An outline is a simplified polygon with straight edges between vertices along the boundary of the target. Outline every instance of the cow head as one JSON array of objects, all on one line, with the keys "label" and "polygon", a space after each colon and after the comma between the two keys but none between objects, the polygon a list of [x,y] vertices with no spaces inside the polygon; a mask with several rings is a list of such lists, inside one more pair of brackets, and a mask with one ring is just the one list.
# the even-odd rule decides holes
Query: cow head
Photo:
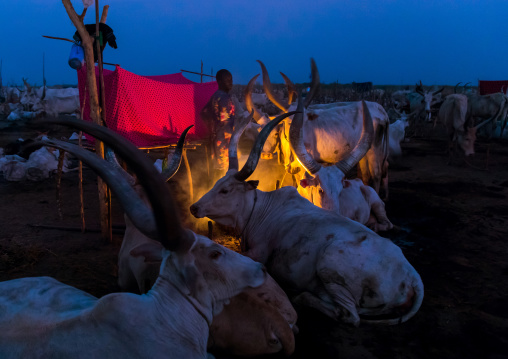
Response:
[{"label": "cow head", "polygon": [[237,145],[239,139],[247,124],[240,124],[235,128],[230,141],[229,154],[229,169],[224,177],[218,180],[210,191],[190,207],[191,213],[198,218],[208,217],[224,225],[236,228],[239,215],[244,208],[251,208],[254,201],[254,193],[259,181],[246,181],[249,176],[253,173],[259,161],[262,149],[265,142],[270,133],[281,121],[296,112],[290,112],[279,116],[265,125],[257,137],[248,159],[241,170],[238,170]]},{"label": "cow head", "polygon": [[[356,145],[346,158],[343,158],[334,165],[324,167],[316,161],[307,151],[303,142],[303,116],[300,112],[294,116],[290,131],[290,142],[293,150],[302,166],[306,169],[306,177],[300,181],[298,192],[308,199],[315,205],[322,208],[338,212],[340,208],[339,201],[339,194],[348,183],[345,179],[345,175],[353,168],[369,149],[373,139],[373,125],[372,118],[366,103],[362,100],[363,114],[363,128],[361,137]],[[300,102],[297,111],[301,109],[301,104]]]},{"label": "cow head", "polygon": [[437,103],[441,101],[440,94],[444,89],[444,87],[439,90],[432,92],[424,91],[422,84],[420,80],[420,84],[416,86],[415,92],[416,92],[422,96],[421,101],[421,107],[425,112],[427,121],[431,121],[431,107]]}]

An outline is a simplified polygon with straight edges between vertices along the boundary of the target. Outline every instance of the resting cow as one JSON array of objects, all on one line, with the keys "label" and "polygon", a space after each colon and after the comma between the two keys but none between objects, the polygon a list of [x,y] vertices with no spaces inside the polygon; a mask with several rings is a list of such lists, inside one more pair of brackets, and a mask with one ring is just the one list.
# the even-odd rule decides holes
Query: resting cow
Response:
[{"label": "resting cow", "polygon": [[43,123],[66,125],[85,131],[104,142],[119,154],[136,175],[150,202],[150,207],[137,195],[123,175],[114,167],[94,154],[69,143],[56,140],[44,140],[42,144],[60,148],[75,155],[95,170],[108,184],[137,228],[150,238],[160,241],[164,249],[152,260],[162,260],[159,276],[148,294],[114,293],[98,299],[89,294],[48,277],[16,279],[0,283],[0,355],[2,359],[23,358],[205,358],[209,328],[213,315],[219,313],[226,302],[249,286],[255,287],[264,283],[265,275],[262,265],[183,228],[176,214],[173,201],[161,176],[143,154],[127,140],[107,129],[84,121],[52,120]]},{"label": "resting cow", "polygon": [[373,124],[367,105],[363,101],[363,130],[359,141],[349,154],[334,165],[326,166],[321,165],[308,153],[304,144],[302,130],[303,116],[295,116],[291,124],[289,135],[291,146],[299,161],[306,170],[304,179],[300,180],[297,190],[304,197],[317,206],[337,213],[365,225],[375,231],[385,231],[394,227],[387,217],[384,203],[372,187],[364,185],[360,179],[349,180],[344,177],[351,170],[370,148],[373,136]]},{"label": "resting cow", "polygon": [[293,302],[316,308],[333,319],[359,325],[361,320],[381,324],[395,324],[404,322],[416,314],[423,301],[423,284],[419,275],[406,259],[400,249],[388,239],[381,237],[366,227],[347,218],[315,206],[299,195],[294,187],[286,187],[270,192],[265,192],[255,189],[259,181],[247,180],[257,165],[263,144],[269,133],[283,119],[279,116],[262,130],[246,163],[240,171],[231,164],[235,162],[230,159],[230,168],[226,175],[215,183],[214,187],[190,208],[192,214],[198,218],[208,217],[223,225],[232,227],[242,235],[242,248],[248,256],[266,265],[270,273],[282,287],[294,293]]}]

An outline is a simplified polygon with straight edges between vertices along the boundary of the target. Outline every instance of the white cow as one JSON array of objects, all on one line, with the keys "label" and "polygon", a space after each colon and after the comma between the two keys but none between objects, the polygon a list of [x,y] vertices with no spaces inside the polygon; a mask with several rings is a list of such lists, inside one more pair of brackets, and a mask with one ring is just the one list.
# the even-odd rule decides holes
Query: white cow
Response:
[{"label": "white cow", "polygon": [[315,205],[339,214],[365,225],[375,231],[385,231],[394,227],[387,217],[384,204],[372,187],[364,185],[360,179],[350,180],[346,179],[346,175],[350,170],[363,157],[370,147],[373,137],[373,124],[367,105],[363,101],[363,129],[360,139],[348,156],[342,159],[333,165],[323,166],[316,161],[307,151],[303,141],[302,126],[304,121],[302,116],[294,116],[290,130],[290,140],[291,146],[299,161],[306,170],[306,176],[298,184],[298,193]]},{"label": "white cow", "polygon": [[450,154],[452,154],[455,146],[459,146],[465,155],[469,156],[474,154],[474,146],[476,139],[477,131],[484,126],[500,117],[504,110],[504,106],[497,106],[497,113],[490,114],[493,117],[487,119],[475,126],[472,118],[468,116],[469,108],[471,108],[468,104],[469,99],[466,95],[460,94],[449,94],[441,106],[438,114],[438,118],[446,127],[449,138],[450,150]]},{"label": "white cow", "polygon": [[227,301],[249,286],[255,287],[264,283],[265,275],[262,265],[183,228],[175,212],[174,205],[165,183],[147,158],[125,139],[109,130],[84,121],[69,120],[65,121],[55,120],[47,123],[71,126],[89,133],[104,142],[118,153],[137,176],[150,201],[149,207],[139,198],[123,175],[110,165],[93,154],[75,145],[56,140],[47,140],[43,143],[72,153],[92,167],[109,185],[134,223],[146,235],[161,242],[165,250],[154,253],[138,248],[139,252],[153,260],[161,260],[160,274],[152,288],[145,296],[128,293],[113,293],[98,299],[84,292],[47,277],[16,279],[0,283],[0,357],[4,359],[35,358],[207,358],[206,348],[209,330],[213,315],[219,313]]},{"label": "white cow", "polygon": [[263,192],[256,189],[258,182],[254,180],[246,181],[256,167],[263,144],[269,133],[282,120],[280,116],[262,130],[247,162],[241,170],[231,168],[224,177],[215,183],[214,187],[189,209],[196,218],[208,217],[223,225],[232,227],[242,234],[242,247],[248,256],[265,264],[276,281],[296,295],[292,302],[316,308],[333,319],[359,325],[360,320],[381,324],[395,324],[404,322],[416,314],[423,301],[423,284],[419,275],[406,259],[399,247],[362,225],[342,216],[315,206],[300,196],[293,187],[286,187],[270,192]]},{"label": "white cow", "polygon": [[[346,156],[353,148],[360,138],[362,118],[361,113],[361,102],[357,102],[317,105],[309,106],[316,93],[319,82],[319,74],[315,63],[311,58],[312,78],[311,90],[304,101],[307,107],[304,116],[306,120],[303,126],[304,142],[308,152],[320,163],[335,163]],[[388,175],[387,170],[389,117],[383,107],[375,102],[367,102],[374,122],[374,139],[370,148],[358,164],[358,171],[364,183],[374,188],[378,194],[383,187],[385,200],[388,196]],[[291,152],[289,138],[290,119],[288,119],[273,133],[268,138],[263,149],[263,157],[276,151],[281,155],[287,171],[293,174],[300,172],[299,166]],[[260,62],[263,74],[263,85],[269,99],[285,112],[297,105],[288,106],[279,103],[271,92],[269,76],[264,65]],[[253,110],[248,106],[248,111]]]},{"label": "white cow", "polygon": [[408,119],[412,114],[408,115],[404,112],[399,116],[401,116],[398,120],[390,124],[389,129],[389,158],[393,158],[396,157],[401,156],[402,152],[400,145],[400,143],[404,140],[405,136],[405,129],[409,126]]},{"label": "white cow", "polygon": [[[293,353],[295,345],[293,330],[296,330],[297,314],[283,291],[271,277],[267,276],[266,282],[256,288],[248,288],[235,297],[231,298],[230,303],[224,306],[224,310],[213,317],[208,344],[208,350],[221,350],[236,355],[251,356],[274,353],[281,351],[288,355]],[[147,293],[156,281],[160,268],[161,262],[145,256],[145,253],[158,253],[164,248],[159,242],[151,239],[139,231],[125,215],[126,230],[118,256],[118,283],[122,290],[138,293]],[[166,169],[162,173],[166,182],[172,178],[179,168],[183,154],[182,150],[187,132],[193,126],[189,126],[181,135],[173,155]],[[106,157],[127,179],[133,185],[135,180],[121,169],[111,151],[107,149]],[[136,185],[136,190],[141,198],[146,197],[140,188]],[[244,125],[250,122],[251,116],[242,119]],[[236,145],[239,136],[235,135],[232,140]]]},{"label": "white cow", "polygon": [[430,122],[432,113],[431,112],[432,107],[441,102],[441,93],[444,89],[444,87],[436,91],[432,92],[424,89],[422,84],[420,80],[420,84],[416,86],[414,93],[407,94],[408,99],[410,103],[410,112],[417,112],[417,118],[422,118]]}]

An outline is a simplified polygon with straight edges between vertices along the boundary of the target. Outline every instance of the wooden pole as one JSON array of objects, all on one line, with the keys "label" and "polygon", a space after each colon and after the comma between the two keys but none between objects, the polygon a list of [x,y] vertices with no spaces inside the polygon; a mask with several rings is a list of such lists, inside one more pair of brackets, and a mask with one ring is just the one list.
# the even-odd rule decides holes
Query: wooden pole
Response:
[{"label": "wooden pole", "polygon": [[[101,39],[99,27],[100,20],[99,19],[99,0],[95,0],[96,28],[95,37],[96,48],[98,59],[99,78],[100,86],[100,98],[99,100],[102,125],[106,126],[106,114],[105,91],[103,72],[102,53]],[[101,205],[101,209],[104,205],[104,214],[101,210],[101,232],[103,240],[107,240],[112,241],[111,212],[111,192],[110,190],[100,177],[97,178],[100,180],[99,186],[103,186],[105,190],[104,196],[99,198],[104,202]],[[106,16],[101,19],[105,22],[107,18],[107,10],[105,9]]]},{"label": "wooden pole", "polygon": [[[102,124],[100,113],[98,94],[95,73],[95,66],[93,48],[93,38],[88,34],[83,21],[86,9],[83,12],[81,16],[77,14],[70,0],[61,0],[70,19],[76,28],[81,38],[85,56],[87,75],[87,85],[89,94],[90,108],[90,116],[93,122],[101,126]],[[105,241],[111,238],[110,231],[105,228],[109,228],[107,198],[108,190],[106,185],[99,176],[98,179],[98,186],[100,210],[102,237]],[[104,158],[104,144],[100,141],[95,141],[96,154],[101,158]]]}]

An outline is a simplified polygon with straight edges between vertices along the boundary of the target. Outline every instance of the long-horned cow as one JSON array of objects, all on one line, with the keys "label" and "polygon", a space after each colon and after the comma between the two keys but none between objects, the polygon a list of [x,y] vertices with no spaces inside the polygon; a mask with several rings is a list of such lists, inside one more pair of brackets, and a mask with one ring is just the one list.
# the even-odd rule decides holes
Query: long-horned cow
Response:
[{"label": "long-horned cow", "polygon": [[486,125],[490,123],[490,129],[487,133],[491,133],[495,128],[498,121],[501,121],[502,130],[505,128],[506,122],[506,118],[508,111],[508,88],[506,89],[507,93],[500,92],[486,95],[472,94],[468,94],[467,122],[474,126],[476,119],[483,119],[482,126]]},{"label": "long-horned cow", "polygon": [[344,177],[351,170],[370,148],[374,131],[371,117],[365,102],[363,102],[363,128],[361,137],[356,145],[346,158],[342,159],[333,165],[325,166],[318,163],[307,151],[304,144],[302,130],[303,116],[294,116],[289,133],[291,146],[299,161],[306,171],[306,178],[300,180],[297,190],[304,197],[317,206],[337,213],[363,224],[377,232],[390,229],[394,227],[387,217],[384,203],[377,194],[372,187],[364,185],[360,179],[349,180]]},{"label": "long-horned cow", "polygon": [[501,106],[497,108],[497,113],[492,114],[492,117],[485,120],[481,123],[475,126],[472,118],[467,117],[468,109],[468,96],[461,94],[450,94],[445,99],[439,110],[438,115],[439,121],[445,124],[449,138],[450,148],[451,154],[454,146],[458,145],[465,155],[469,156],[474,154],[474,146],[478,129],[486,125],[490,122],[499,117],[504,108]]},{"label": "long-horned cow", "polygon": [[137,194],[125,177],[107,162],[78,146],[57,140],[45,140],[42,144],[60,148],[73,154],[93,168],[108,184],[137,228],[150,238],[160,241],[164,249],[154,258],[161,261],[160,273],[151,290],[145,296],[129,293],[113,293],[98,299],[89,294],[48,277],[22,278],[0,283],[0,358],[162,358],[205,358],[209,328],[214,314],[218,314],[228,300],[250,286],[260,286],[266,278],[262,265],[253,261],[183,227],[176,214],[175,206],[164,181],[150,161],[130,142],[109,130],[85,121],[52,120],[45,123],[71,126],[91,134],[109,146],[124,160],[137,177],[149,200],[149,206]]},{"label": "long-horned cow", "polygon": [[[322,106],[317,105],[309,106],[318,90],[319,82],[319,75],[317,67],[313,59],[311,59],[312,82],[311,89],[305,100],[303,132],[305,146],[312,157],[318,162],[333,164],[348,155],[359,140],[362,130],[361,102],[340,103]],[[358,171],[364,183],[374,188],[377,194],[383,187],[385,200],[388,196],[388,140],[389,118],[383,107],[376,102],[366,102],[374,122],[374,138],[370,147],[365,155],[358,163]],[[294,174],[301,170],[291,151],[289,140],[289,130],[291,122],[289,118],[280,125],[277,131],[270,135],[263,149],[263,153],[272,153],[277,150],[282,156],[287,171]],[[282,104],[271,92],[271,85],[268,73],[262,62],[258,61],[261,65],[263,76],[263,85],[268,98],[278,106],[284,112],[294,108],[296,104],[290,106]],[[249,105],[247,92],[246,98],[247,110],[252,111]]]},{"label": "long-horned cow", "polygon": [[[282,351],[287,355],[291,355],[295,347],[294,331],[296,326],[297,315],[285,293],[268,274],[266,280],[261,286],[254,288],[248,288],[232,298],[220,313],[214,315],[210,328],[210,335],[208,341],[208,350],[224,351],[230,354],[244,356],[253,356],[274,353]],[[161,252],[163,248],[159,242],[149,238],[136,228],[126,215],[125,217],[126,229],[118,257],[118,283],[122,290],[144,294],[148,292],[157,279],[161,264],[156,254]],[[168,167],[162,173],[164,180],[169,181],[176,173],[181,163],[185,138],[190,126],[181,135]],[[235,149],[240,134],[236,127],[244,128],[251,121],[252,117],[241,118],[241,123],[236,126],[232,139]],[[131,183],[135,180],[117,164],[115,156],[108,149],[107,158]],[[135,187],[141,196],[145,196],[140,188]]]},{"label": "long-horned cow", "polygon": [[[333,319],[359,325],[361,320],[381,324],[395,324],[403,322],[415,315],[423,302],[423,284],[420,277],[404,256],[399,247],[362,225],[342,216],[315,206],[303,197],[292,187],[284,187],[267,193],[256,189],[258,181],[246,179],[253,173],[258,162],[263,144],[269,133],[283,118],[278,117],[263,128],[259,135],[247,161],[242,170],[231,166],[226,175],[215,183],[214,187],[190,208],[192,214],[198,218],[208,217],[223,225],[235,228],[242,236],[242,248],[248,256],[266,265],[270,273],[278,283],[294,294],[292,302],[316,308]],[[296,116],[304,116],[301,112]]]},{"label": "long-horned cow", "polygon": [[426,119],[427,121],[431,121],[432,111],[432,107],[441,102],[440,94],[444,89],[444,87],[436,91],[429,91],[424,90],[421,80],[419,84],[416,85],[415,92],[407,94],[410,104],[410,112],[416,111],[418,117]]}]

